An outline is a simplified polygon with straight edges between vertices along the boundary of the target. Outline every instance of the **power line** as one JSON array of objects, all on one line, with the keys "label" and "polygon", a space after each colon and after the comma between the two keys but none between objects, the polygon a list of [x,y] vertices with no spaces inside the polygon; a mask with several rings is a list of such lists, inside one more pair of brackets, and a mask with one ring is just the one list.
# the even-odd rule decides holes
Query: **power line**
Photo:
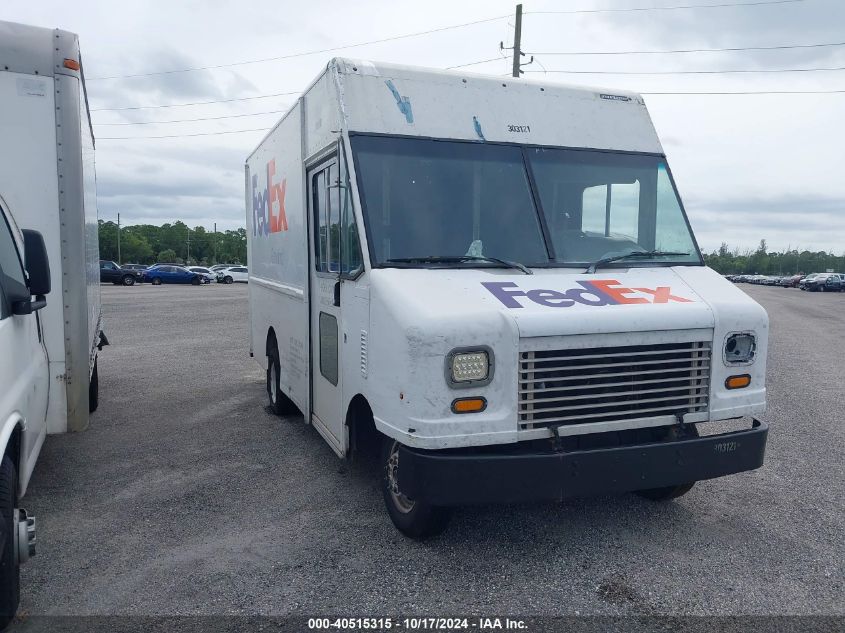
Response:
[{"label": "power line", "polygon": [[287,92],[228,99],[169,104],[142,106],[137,106],[110,108],[95,108],[90,110],[91,112],[106,111],[121,111],[164,108],[181,107],[222,103],[226,103],[251,100],[301,94],[301,90],[292,92]]},{"label": "power line", "polygon": [[546,14],[581,14],[604,13],[657,11],[710,8],[745,7],[754,7],[798,3],[806,0],[762,0],[755,2],[733,3],[709,4],[678,5],[672,6],[655,6],[639,7],[592,9],[571,10],[563,11],[526,11],[525,14],[541,15]]},{"label": "power line", "polygon": [[[811,95],[834,94],[845,94],[845,89],[841,90],[786,90],[752,91],[699,91],[677,92],[664,91],[658,92],[644,92],[638,93],[644,96],[737,96],[760,95]],[[178,138],[235,134],[253,132],[266,132],[272,128],[254,128],[249,129],[213,132],[169,135],[118,137],[97,137],[97,140],[134,140]],[[509,73],[503,76],[510,76]]]},{"label": "power line", "polygon": [[[279,56],[213,65],[198,67],[192,67],[153,72],[88,78],[89,81],[142,77],[216,69],[224,68],[289,59],[365,46],[421,36],[501,20],[510,17],[506,15],[487,18],[459,24],[451,25],[423,31],[351,44],[347,44],[323,49],[300,52]],[[792,1],[804,1],[802,0],[788,0]]]},{"label": "power line", "polygon": [[254,128],[249,129],[200,133],[196,133],[172,135],[143,136],[121,137],[96,137],[96,141],[103,140],[128,140],[151,139],[179,138],[205,136],[209,136],[244,133],[249,132],[266,132],[272,128]]},{"label": "power line", "polygon": [[285,110],[273,110],[261,112],[210,117],[197,118],[173,120],[159,121],[122,122],[114,123],[101,123],[95,122],[94,125],[101,126],[131,126],[135,125],[166,124],[217,120],[257,116],[271,114],[277,114],[285,112]]},{"label": "power line", "polygon": [[507,60],[508,59],[504,57],[500,56],[499,57],[487,59],[469,63],[446,67],[445,70],[449,70],[487,63],[487,62]]},{"label": "power line", "polygon": [[[289,59],[371,45],[432,34],[505,19],[511,16],[503,15],[417,32],[362,42],[278,56],[220,64],[149,72],[88,78],[89,81],[120,79],[153,76],[224,68]],[[608,9],[588,9],[565,11],[540,11],[526,12],[526,14],[542,15],[547,14],[581,14],[656,11],[708,8],[744,7],[799,3],[806,0],[762,0],[756,2],[662,6],[635,7]]]},{"label": "power line", "polygon": [[614,71],[592,70],[560,70],[538,71],[523,71],[533,73],[547,72],[553,74],[628,75],[709,75],[718,74],[773,73],[810,72],[821,72],[840,71],[845,70],[845,67],[825,67],[820,68],[769,69],[743,69],[709,70],[665,71]]},{"label": "power line", "polygon": [[[845,46],[845,42],[840,42],[836,43],[801,44],[793,45],[738,47],[714,48],[659,50],[615,51],[597,51],[593,52],[581,51],[535,52],[534,55],[559,56],[582,56],[605,55],[662,54],[690,53],[711,52],[729,52],[798,49],[828,47],[834,47]],[[475,62],[474,64],[482,62]]]}]

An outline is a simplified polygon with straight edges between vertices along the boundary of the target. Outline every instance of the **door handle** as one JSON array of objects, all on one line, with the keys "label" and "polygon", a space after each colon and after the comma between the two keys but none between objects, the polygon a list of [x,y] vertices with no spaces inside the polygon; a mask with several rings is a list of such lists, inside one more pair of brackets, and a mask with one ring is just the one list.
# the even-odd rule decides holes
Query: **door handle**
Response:
[{"label": "door handle", "polygon": [[339,280],[335,282],[333,296],[333,304],[336,308],[340,306],[340,291],[341,283]]}]

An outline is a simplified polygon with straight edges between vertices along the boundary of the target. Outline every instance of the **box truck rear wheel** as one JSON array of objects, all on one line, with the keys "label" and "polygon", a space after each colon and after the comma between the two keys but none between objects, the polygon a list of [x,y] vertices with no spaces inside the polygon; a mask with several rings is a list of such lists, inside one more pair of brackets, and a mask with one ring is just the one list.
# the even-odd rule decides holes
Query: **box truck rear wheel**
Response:
[{"label": "box truck rear wheel", "polygon": [[99,387],[98,382],[98,359],[95,359],[93,370],[89,382],[89,413],[93,413],[97,410],[98,406]]},{"label": "box truck rear wheel", "polygon": [[4,456],[0,465],[0,520],[3,524],[0,528],[0,540],[3,544],[0,554],[0,631],[12,620],[16,612],[19,601],[20,578],[19,573],[19,561],[15,551],[16,547],[15,531],[18,527],[15,520],[15,508],[17,484],[17,475],[15,467],[9,456]]},{"label": "box truck rear wheel", "polygon": [[385,437],[383,441],[381,460],[383,469],[382,482],[383,495],[388,513],[396,528],[406,536],[416,539],[423,539],[439,535],[447,528],[451,515],[451,509],[443,507],[433,506],[422,501],[410,499],[401,492],[398,485],[399,460],[400,456],[399,450],[400,444],[393,439]]}]

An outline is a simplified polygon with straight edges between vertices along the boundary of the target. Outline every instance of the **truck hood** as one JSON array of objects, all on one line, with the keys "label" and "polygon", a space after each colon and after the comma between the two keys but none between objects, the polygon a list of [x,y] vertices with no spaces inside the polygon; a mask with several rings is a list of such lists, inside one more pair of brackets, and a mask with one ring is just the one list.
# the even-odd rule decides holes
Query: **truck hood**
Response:
[{"label": "truck hood", "polygon": [[616,268],[589,275],[572,269],[535,269],[535,275],[527,275],[508,269],[377,269],[373,271],[373,285],[379,293],[393,297],[389,304],[401,307],[396,315],[403,322],[439,320],[489,324],[491,312],[515,323],[520,337],[558,336],[562,335],[683,329],[713,328],[715,322],[713,302],[723,301],[727,292],[731,301],[756,305],[752,300],[712,270],[702,267]]}]

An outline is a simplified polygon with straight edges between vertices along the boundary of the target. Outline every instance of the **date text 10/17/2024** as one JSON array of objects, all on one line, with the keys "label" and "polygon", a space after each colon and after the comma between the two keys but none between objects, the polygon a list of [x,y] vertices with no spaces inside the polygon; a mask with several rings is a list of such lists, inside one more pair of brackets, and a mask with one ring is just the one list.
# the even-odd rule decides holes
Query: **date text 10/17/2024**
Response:
[{"label": "date text 10/17/2024", "polygon": [[525,631],[528,627],[524,620],[519,619],[492,617],[461,618],[421,617],[402,618],[375,617],[371,618],[308,618],[308,630],[393,630],[437,630],[442,631],[475,630],[485,631],[504,630]]}]

